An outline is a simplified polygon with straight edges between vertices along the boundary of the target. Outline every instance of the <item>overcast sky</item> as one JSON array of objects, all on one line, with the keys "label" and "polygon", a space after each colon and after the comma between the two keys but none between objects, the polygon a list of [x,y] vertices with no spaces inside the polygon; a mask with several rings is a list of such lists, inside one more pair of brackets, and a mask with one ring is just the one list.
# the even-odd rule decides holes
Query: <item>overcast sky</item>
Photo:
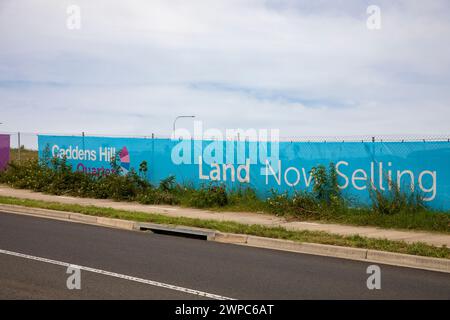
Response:
[{"label": "overcast sky", "polygon": [[[173,120],[177,115],[194,114],[208,128],[280,128],[282,136],[324,136],[388,134],[450,134],[450,0],[362,1],[307,1],[207,0],[203,1],[105,0],[0,0],[0,113],[1,131],[52,132],[63,133],[80,132],[122,134],[170,134]],[[381,8],[381,30],[368,30],[366,8],[372,3]],[[72,4],[79,5],[81,12],[81,30],[67,29],[67,7]],[[192,120],[182,119],[177,125],[190,128]]]}]

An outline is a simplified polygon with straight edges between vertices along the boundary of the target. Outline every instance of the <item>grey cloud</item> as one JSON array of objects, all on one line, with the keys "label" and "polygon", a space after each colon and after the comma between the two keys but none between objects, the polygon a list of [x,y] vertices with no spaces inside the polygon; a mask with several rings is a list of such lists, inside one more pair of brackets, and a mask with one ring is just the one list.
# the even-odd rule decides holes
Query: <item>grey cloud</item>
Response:
[{"label": "grey cloud", "polygon": [[[212,1],[106,1],[29,1],[4,1],[0,11],[0,94],[2,114],[7,130],[80,131],[81,127],[91,131],[133,134],[152,132],[168,133],[173,117],[186,112],[194,113],[208,125],[220,128],[249,127],[281,127],[285,135],[339,135],[385,133],[428,133],[431,127],[435,132],[448,133],[450,128],[446,121],[450,116],[450,43],[446,40],[450,35],[450,23],[445,13],[449,8],[448,1],[378,1],[382,11],[382,30],[369,32],[365,25],[367,1]],[[65,26],[67,4],[79,4],[82,9],[82,30],[69,32]]]}]

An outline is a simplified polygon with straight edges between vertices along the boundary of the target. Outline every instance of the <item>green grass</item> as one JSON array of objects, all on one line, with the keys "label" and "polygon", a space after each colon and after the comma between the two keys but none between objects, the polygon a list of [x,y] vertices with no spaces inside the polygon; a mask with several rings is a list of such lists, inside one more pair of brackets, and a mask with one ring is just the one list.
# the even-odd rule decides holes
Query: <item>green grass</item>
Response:
[{"label": "green grass", "polygon": [[[325,208],[312,214],[292,212],[292,208],[288,207],[279,209],[282,213],[277,213],[262,199],[250,196],[238,196],[236,192],[228,192],[228,204],[221,206],[207,206],[202,208],[214,211],[221,212],[227,211],[232,212],[252,212],[256,213],[283,216],[288,220],[301,221],[309,221],[360,226],[370,226],[391,229],[426,231],[450,234],[450,213],[436,211],[425,208],[420,209],[416,211],[403,211],[393,214],[382,214],[375,212],[369,207],[341,207],[337,210],[329,209]],[[174,195],[182,207],[192,207],[192,203],[190,199],[189,191]]]},{"label": "green grass", "polygon": [[[24,188],[51,194],[103,199],[107,198],[122,201],[135,201],[145,204],[157,204],[178,205],[220,211],[265,213],[284,217],[288,220],[311,221],[361,226],[370,226],[393,229],[429,231],[450,234],[450,212],[441,212],[428,208],[424,205],[409,201],[409,196],[396,192],[387,195],[376,194],[380,210],[368,206],[356,207],[342,195],[329,195],[332,201],[320,200],[318,192],[298,193],[291,195],[280,193],[274,193],[263,199],[258,196],[255,190],[248,188],[229,190],[220,185],[205,185],[199,188],[177,184],[174,175],[160,181],[159,186],[151,184],[142,178],[141,173],[130,175],[110,175],[96,179],[72,170],[65,160],[52,158],[48,166],[37,162],[37,151],[21,149],[23,162],[13,164],[5,171],[0,173],[0,181],[13,187]],[[17,149],[11,149],[13,160],[17,157]]]},{"label": "green grass", "polygon": [[394,241],[382,239],[376,239],[357,236],[342,236],[324,232],[310,231],[289,231],[280,227],[267,227],[259,225],[247,225],[234,222],[207,220],[179,217],[169,217],[164,215],[97,207],[93,206],[85,206],[73,204],[63,204],[55,202],[49,202],[38,200],[22,199],[0,196],[0,203],[14,205],[80,213],[88,215],[115,218],[143,222],[150,222],[162,224],[180,225],[212,229],[224,232],[243,234],[304,242],[325,244],[378,250],[401,253],[431,257],[444,258],[450,259],[450,250],[446,247],[437,247],[418,242],[418,243],[409,244],[403,241]]},{"label": "green grass", "polygon": [[[389,229],[398,229],[436,232],[450,234],[450,214],[446,213],[428,210],[424,210],[412,213],[408,212],[401,212],[396,214],[388,215],[379,214],[374,212],[368,208],[348,208],[338,212],[322,212],[313,216],[308,216],[290,215],[288,212],[284,217],[289,220],[311,221],[327,223],[333,223],[360,226],[371,226]],[[256,202],[242,203],[229,205],[222,207],[213,207],[208,209],[220,212],[226,211],[235,212],[252,212],[269,214],[273,214],[265,205],[261,200]]]},{"label": "green grass", "polygon": [[397,214],[389,215],[378,214],[366,209],[349,209],[341,215],[331,216],[323,216],[321,220],[325,222],[363,226],[374,226],[384,228],[414,230],[420,230],[444,233],[450,233],[450,214],[446,213],[442,213],[425,210],[412,213],[406,212],[401,212]]}]

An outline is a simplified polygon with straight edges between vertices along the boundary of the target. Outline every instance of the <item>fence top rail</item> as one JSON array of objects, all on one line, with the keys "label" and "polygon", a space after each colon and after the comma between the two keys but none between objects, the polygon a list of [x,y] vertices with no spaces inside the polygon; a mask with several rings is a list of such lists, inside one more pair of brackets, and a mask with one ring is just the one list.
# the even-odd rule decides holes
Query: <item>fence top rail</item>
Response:
[{"label": "fence top rail", "polygon": [[[374,135],[322,136],[280,136],[278,141],[283,142],[358,142],[450,142],[450,133],[448,134],[424,135]],[[75,133],[59,132],[0,132],[0,134],[8,134],[13,138],[21,137],[24,138],[37,138],[38,135],[53,136],[83,137],[103,137],[122,138],[163,139],[171,139],[172,135],[151,133],[149,134],[112,134],[84,132]],[[270,137],[263,139],[245,136],[223,137],[219,137],[204,135],[203,134],[202,139],[195,137],[189,140],[200,140],[214,141],[218,140],[229,141],[270,141]],[[176,138],[176,140],[180,140],[180,138]]]}]

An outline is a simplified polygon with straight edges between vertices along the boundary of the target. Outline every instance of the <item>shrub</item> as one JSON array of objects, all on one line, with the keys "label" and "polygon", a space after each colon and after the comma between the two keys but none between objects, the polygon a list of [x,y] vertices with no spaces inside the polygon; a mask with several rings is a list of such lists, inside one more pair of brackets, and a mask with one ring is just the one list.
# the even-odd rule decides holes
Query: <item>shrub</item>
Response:
[{"label": "shrub", "polygon": [[236,205],[246,203],[244,204],[249,204],[262,201],[258,198],[258,197],[254,189],[250,188],[246,188],[238,187],[240,188],[230,190],[228,193],[228,201],[230,205]]},{"label": "shrub", "polygon": [[336,169],[334,164],[330,162],[328,172],[325,166],[321,165],[312,168],[310,173],[314,181],[313,189],[313,193],[317,200],[328,205],[339,205],[342,201],[342,197],[338,186]]},{"label": "shrub", "polygon": [[378,214],[391,215],[401,213],[416,213],[422,211],[426,208],[425,203],[421,194],[417,192],[402,192],[397,184],[390,181],[388,190],[382,191],[377,189],[369,188],[369,190],[373,212]]},{"label": "shrub", "polygon": [[310,216],[317,215],[321,209],[319,201],[311,193],[303,192],[295,192],[291,197],[287,192],[279,193],[272,189],[271,195],[266,201],[268,207],[270,211],[278,215]]},{"label": "shrub", "polygon": [[9,164],[7,169],[0,173],[0,182],[5,183],[17,188],[24,188],[36,191],[46,191],[46,190],[52,182],[54,174],[53,170],[41,164],[35,159],[27,160],[20,163],[13,162]]},{"label": "shrub", "polygon": [[278,215],[284,215],[292,213],[292,203],[290,198],[287,192],[281,193],[279,193],[273,189],[271,191],[271,196],[269,196],[266,200],[267,207],[269,208],[270,212],[274,213]]},{"label": "shrub", "polygon": [[292,198],[292,206],[294,214],[304,216],[314,216],[320,213],[320,209],[321,211],[320,204],[317,199],[311,193],[303,192],[295,192]]},{"label": "shrub", "polygon": [[148,169],[148,165],[147,160],[146,162],[145,160],[141,162],[139,166],[139,174],[141,178],[145,179],[147,175]]},{"label": "shrub", "polygon": [[[133,201],[138,201],[144,204],[173,204],[202,208],[218,208],[229,206],[238,211],[262,211],[282,215],[288,215],[304,218],[314,218],[344,221],[346,219],[358,220],[357,215],[370,213],[370,219],[378,221],[388,221],[388,215],[397,215],[390,220],[400,216],[409,216],[402,219],[412,225],[419,225],[420,213],[431,213],[424,205],[423,197],[415,192],[404,193],[395,185],[391,183],[388,191],[373,190],[370,186],[371,208],[351,209],[348,200],[343,198],[337,184],[337,176],[334,165],[330,164],[329,168],[320,165],[310,170],[315,183],[311,192],[278,193],[274,189],[266,200],[260,200],[254,189],[243,187],[227,191],[224,185],[213,183],[196,188],[192,185],[178,185],[174,176],[170,176],[160,181],[158,187],[152,186],[146,179],[147,163],[142,162],[137,173],[133,170],[123,175],[114,157],[111,164],[114,169],[113,174],[88,175],[82,172],[75,172],[65,158],[50,158],[45,152],[41,160],[33,159],[20,163],[12,162],[5,171],[0,172],[0,183],[5,183],[17,188],[23,188],[60,195],[65,194],[74,196]],[[444,225],[448,218],[444,215],[438,225]]]},{"label": "shrub", "polygon": [[0,182],[5,183],[18,188],[25,188],[58,195],[66,194],[76,196],[102,198],[109,198],[117,200],[134,200],[139,194],[144,193],[150,188],[149,182],[141,178],[132,170],[125,175],[120,175],[118,169],[115,173],[108,175],[90,175],[80,172],[74,172],[71,165],[67,163],[66,158],[53,158],[49,159],[44,156],[40,161],[35,159],[24,162],[20,164],[14,163],[10,163],[7,169],[0,174]]},{"label": "shrub", "polygon": [[171,176],[161,180],[159,185],[159,189],[163,191],[168,192],[173,191],[176,185],[176,180],[175,176],[171,175]]},{"label": "shrub", "polygon": [[271,190],[271,196],[267,198],[266,203],[270,211],[279,215],[292,215],[300,217],[317,217],[320,215],[340,212],[345,209],[345,203],[338,187],[337,179],[337,175],[334,164],[330,163],[328,170],[323,164],[312,168],[311,175],[314,181],[312,192],[298,191],[294,191],[291,197],[287,192],[281,193]]},{"label": "shrub", "polygon": [[191,192],[188,202],[189,205],[200,208],[211,207],[222,207],[228,204],[228,199],[227,192],[225,186],[221,185],[216,185],[210,184],[206,186],[202,185],[198,190]]}]

